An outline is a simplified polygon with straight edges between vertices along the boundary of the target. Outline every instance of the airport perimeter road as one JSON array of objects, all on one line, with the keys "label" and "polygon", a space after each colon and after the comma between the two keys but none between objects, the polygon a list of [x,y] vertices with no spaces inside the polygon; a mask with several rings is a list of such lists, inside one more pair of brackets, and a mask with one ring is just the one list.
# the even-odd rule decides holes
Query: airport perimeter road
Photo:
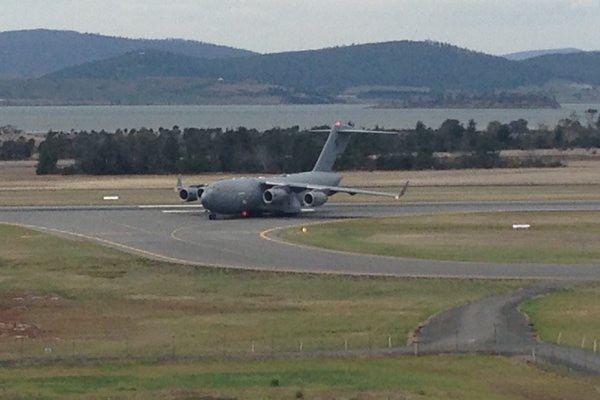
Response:
[{"label": "airport perimeter road", "polygon": [[417,346],[416,350],[423,354],[456,353],[460,352],[471,353],[475,352],[493,354],[528,356],[531,361],[541,360],[562,365],[580,371],[596,374],[600,373],[600,354],[590,350],[542,342],[535,339],[528,318],[517,309],[519,305],[532,298],[569,286],[564,281],[540,282],[522,289],[478,300],[444,311],[432,317],[417,333],[412,346]]},{"label": "airport perimeter road", "polygon": [[61,235],[89,239],[130,252],[153,258],[176,262],[203,265],[259,269],[352,274],[383,274],[401,276],[417,276],[594,280],[600,280],[600,265],[492,264],[420,260],[351,254],[286,244],[277,239],[277,228],[345,218],[465,212],[573,210],[600,211],[600,201],[574,201],[568,202],[482,202],[363,204],[331,204],[296,218],[258,218],[209,221],[201,208],[113,206],[85,207],[0,207],[0,222],[18,224]]}]

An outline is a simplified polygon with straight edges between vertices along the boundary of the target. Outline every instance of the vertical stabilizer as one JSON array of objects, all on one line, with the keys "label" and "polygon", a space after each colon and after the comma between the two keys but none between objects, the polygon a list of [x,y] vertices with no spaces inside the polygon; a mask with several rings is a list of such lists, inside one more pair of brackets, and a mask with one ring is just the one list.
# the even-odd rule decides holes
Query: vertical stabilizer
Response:
[{"label": "vertical stabilizer", "polygon": [[348,145],[352,132],[343,128],[347,128],[343,126],[338,122],[337,122],[330,131],[329,135],[323,148],[313,169],[313,171],[318,171],[327,172],[331,171],[338,155],[342,154]]}]

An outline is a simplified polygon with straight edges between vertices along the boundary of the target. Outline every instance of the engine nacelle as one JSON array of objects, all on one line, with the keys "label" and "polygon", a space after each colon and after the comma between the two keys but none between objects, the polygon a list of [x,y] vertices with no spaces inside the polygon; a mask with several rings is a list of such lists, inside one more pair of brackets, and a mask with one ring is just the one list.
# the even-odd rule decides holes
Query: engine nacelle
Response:
[{"label": "engine nacelle", "polygon": [[189,202],[198,200],[201,196],[203,192],[203,188],[195,187],[183,187],[179,189],[179,197],[184,201]]},{"label": "engine nacelle", "polygon": [[263,199],[264,203],[268,204],[277,203],[284,200],[285,199],[289,196],[288,192],[284,189],[278,188],[270,188],[272,189],[268,189],[263,192]]},{"label": "engine nacelle", "polygon": [[318,191],[309,191],[311,192],[306,192],[303,197],[303,202],[305,206],[312,207],[320,206],[327,202],[328,198],[328,197],[325,193]]}]

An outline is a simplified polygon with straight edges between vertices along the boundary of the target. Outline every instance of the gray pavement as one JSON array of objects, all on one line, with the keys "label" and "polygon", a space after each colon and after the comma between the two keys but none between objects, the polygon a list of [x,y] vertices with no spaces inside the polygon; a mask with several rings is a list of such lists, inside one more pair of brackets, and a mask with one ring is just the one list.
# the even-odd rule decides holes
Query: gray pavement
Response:
[{"label": "gray pavement", "polygon": [[481,347],[486,348],[513,346],[518,349],[531,348],[535,341],[527,318],[517,310],[519,304],[538,295],[548,293],[554,290],[564,287],[565,283],[557,282],[542,282],[520,290],[475,301],[443,312],[433,317],[420,329],[417,340],[423,345],[442,350],[455,350]]},{"label": "gray pavement", "polygon": [[559,279],[564,280],[600,280],[600,265],[520,264],[432,261],[352,254],[286,244],[277,239],[277,228],[345,218],[458,212],[552,210],[585,210],[600,211],[600,201],[556,202],[497,202],[357,204],[331,204],[295,218],[258,218],[209,221],[200,208],[180,209],[142,208],[134,206],[54,207],[0,207],[0,222],[21,224],[52,233],[89,239],[130,252],[168,261],[202,265],[258,269],[353,274],[442,277]]},{"label": "gray pavement", "polygon": [[589,350],[541,342],[536,339],[526,316],[517,309],[519,305],[530,299],[566,287],[567,282],[554,282],[541,282],[516,291],[479,300],[448,310],[434,316],[423,326],[419,329],[413,343],[421,354],[457,353],[462,352],[466,353],[473,352],[493,354],[526,356],[535,363],[540,360],[565,366],[578,371],[600,374],[600,354]]}]

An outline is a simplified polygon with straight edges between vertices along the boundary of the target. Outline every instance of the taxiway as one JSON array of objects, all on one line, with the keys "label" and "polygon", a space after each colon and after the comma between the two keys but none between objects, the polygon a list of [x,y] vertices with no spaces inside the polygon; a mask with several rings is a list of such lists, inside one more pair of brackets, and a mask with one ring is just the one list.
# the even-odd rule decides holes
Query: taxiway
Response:
[{"label": "taxiway", "polygon": [[385,203],[372,203],[366,204],[346,203],[328,204],[311,213],[292,218],[252,218],[209,221],[202,209],[196,207],[156,206],[26,207],[0,207],[0,223],[16,224],[63,236],[87,239],[143,256],[173,262],[200,265],[267,270],[426,277],[600,280],[600,265],[516,264],[435,261],[352,254],[307,247],[286,243],[277,238],[277,229],[293,226],[308,226],[312,223],[347,218],[463,212],[530,211],[600,211],[600,201],[538,202],[497,202]]}]

